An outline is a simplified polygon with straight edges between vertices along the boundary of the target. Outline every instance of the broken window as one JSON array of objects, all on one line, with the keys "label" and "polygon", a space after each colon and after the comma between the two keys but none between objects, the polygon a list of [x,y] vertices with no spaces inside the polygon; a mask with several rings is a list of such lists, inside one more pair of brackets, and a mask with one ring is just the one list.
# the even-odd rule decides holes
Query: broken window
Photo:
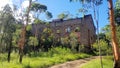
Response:
[{"label": "broken window", "polygon": [[67,29],[66,27],[66,32],[68,32],[68,34],[71,30],[69,26]]}]

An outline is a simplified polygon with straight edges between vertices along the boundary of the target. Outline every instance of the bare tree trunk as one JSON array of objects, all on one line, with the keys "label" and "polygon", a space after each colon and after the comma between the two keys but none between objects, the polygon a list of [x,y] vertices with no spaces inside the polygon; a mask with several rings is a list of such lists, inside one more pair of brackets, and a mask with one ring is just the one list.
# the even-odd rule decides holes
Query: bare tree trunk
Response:
[{"label": "bare tree trunk", "polygon": [[10,62],[11,56],[12,44],[12,40],[11,42],[12,38],[13,37],[8,37],[10,38],[8,43],[7,44],[9,45],[8,50],[8,57],[7,58],[8,62]]},{"label": "bare tree trunk", "polygon": [[113,7],[112,0],[108,0],[110,11],[109,9],[110,19],[110,23],[112,36],[112,44],[114,57],[115,63],[114,68],[120,68],[120,60],[119,56],[120,56],[118,42],[117,43],[116,32],[116,28],[114,18],[114,12]]},{"label": "bare tree trunk", "polygon": [[26,26],[28,25],[29,19],[29,15],[32,2],[32,0],[29,0],[29,4],[26,16],[26,25],[23,26],[22,30],[21,37],[19,41],[19,49],[20,47],[19,53],[20,55],[19,62],[22,63],[23,53],[23,49],[25,44],[26,32]]},{"label": "bare tree trunk", "polygon": [[25,25],[22,29],[21,37],[19,41],[19,45],[18,43],[19,47],[19,53],[20,55],[19,62],[22,63],[23,51],[23,50],[25,43],[25,39],[26,31],[26,27]]},{"label": "bare tree trunk", "polygon": [[8,57],[7,58],[8,62],[10,62],[10,58],[11,52],[11,42],[10,42],[8,50]]}]

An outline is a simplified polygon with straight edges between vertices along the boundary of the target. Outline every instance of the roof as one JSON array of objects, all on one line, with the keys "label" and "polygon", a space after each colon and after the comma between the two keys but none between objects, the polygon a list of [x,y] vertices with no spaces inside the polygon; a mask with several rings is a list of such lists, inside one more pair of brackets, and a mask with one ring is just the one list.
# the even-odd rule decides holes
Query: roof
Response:
[{"label": "roof", "polygon": [[[65,20],[61,19],[55,19],[50,22],[51,23],[55,23],[53,22],[59,23],[64,21],[68,21],[73,20],[82,19],[83,17],[79,17],[81,18],[73,18]],[[92,15],[90,14],[86,15],[84,17],[85,18],[91,17],[92,19]]]}]

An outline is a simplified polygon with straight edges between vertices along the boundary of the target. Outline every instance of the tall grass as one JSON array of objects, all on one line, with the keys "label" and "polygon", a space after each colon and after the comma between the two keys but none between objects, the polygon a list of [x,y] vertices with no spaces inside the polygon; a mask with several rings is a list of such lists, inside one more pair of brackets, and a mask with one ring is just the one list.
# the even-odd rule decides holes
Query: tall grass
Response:
[{"label": "tall grass", "polygon": [[11,54],[11,58],[12,56],[11,61],[9,64],[6,60],[5,60],[7,56],[8,55],[4,54],[0,55],[0,59],[5,59],[0,61],[3,61],[1,62],[0,63],[0,68],[46,68],[51,66],[57,64],[65,62],[74,60],[83,58],[90,57],[90,55],[82,53],[72,53],[70,49],[66,48],[57,47],[55,48],[50,49],[48,52],[41,52],[36,55],[38,56],[34,56],[33,52],[32,54],[31,52],[31,56],[25,56],[23,57],[23,61],[21,65],[18,61],[19,57],[18,54],[14,53]]},{"label": "tall grass", "polygon": [[[100,59],[95,59],[85,64],[81,67],[79,68],[101,68]],[[104,57],[102,61],[103,63],[103,68],[113,68],[113,58],[110,56],[106,56],[108,57]]]}]

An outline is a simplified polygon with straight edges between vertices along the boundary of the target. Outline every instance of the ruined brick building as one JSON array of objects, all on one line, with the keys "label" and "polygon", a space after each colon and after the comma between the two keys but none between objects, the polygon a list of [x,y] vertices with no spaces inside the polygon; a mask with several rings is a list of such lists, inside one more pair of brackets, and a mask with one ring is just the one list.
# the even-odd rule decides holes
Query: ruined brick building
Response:
[{"label": "ruined brick building", "polygon": [[[93,20],[91,15],[85,15],[84,18],[78,18],[65,20],[59,19],[54,20],[50,22],[49,27],[51,30],[52,28],[52,33],[53,31],[55,37],[58,38],[66,37],[67,36],[72,32],[76,32],[78,35],[79,41],[81,45],[84,45],[89,46],[95,42],[96,38],[96,28],[95,28]],[[46,25],[42,24],[36,24],[38,25],[33,25],[33,27],[32,32],[35,33],[35,29],[39,30],[37,32],[39,36],[40,34],[43,30],[43,29],[47,27]]]}]

